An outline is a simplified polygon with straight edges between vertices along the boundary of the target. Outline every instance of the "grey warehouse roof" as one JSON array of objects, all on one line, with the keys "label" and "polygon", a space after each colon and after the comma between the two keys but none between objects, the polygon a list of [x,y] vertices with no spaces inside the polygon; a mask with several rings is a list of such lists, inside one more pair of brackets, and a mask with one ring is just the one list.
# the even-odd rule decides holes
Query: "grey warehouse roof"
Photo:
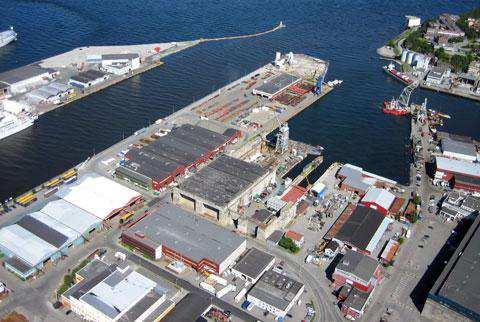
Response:
[{"label": "grey warehouse roof", "polygon": [[480,295],[478,291],[480,287],[480,275],[478,275],[480,258],[480,216],[477,216],[474,222],[437,280],[434,285],[429,294],[430,298],[441,303],[448,301],[450,308],[454,308],[459,313],[467,311],[472,314],[476,315],[476,319],[480,319]]},{"label": "grey warehouse roof", "polygon": [[20,259],[14,256],[9,258],[8,257],[5,261],[5,263],[6,263],[20,272],[24,274],[28,272],[29,270],[33,268],[32,266]]},{"label": "grey warehouse roof", "polygon": [[275,257],[271,255],[256,248],[251,248],[240,258],[233,268],[235,270],[253,279],[257,279],[261,273],[265,270]]},{"label": "grey warehouse roof", "polygon": [[52,73],[56,71],[49,69],[43,68],[37,65],[27,65],[19,68],[4,72],[0,74],[0,81],[9,85],[28,79],[39,76],[46,73]]},{"label": "grey warehouse roof", "polygon": [[279,75],[267,80],[266,82],[255,89],[257,91],[272,95],[276,93],[286,87],[294,83],[299,80],[299,78],[295,76],[288,74],[283,73]]},{"label": "grey warehouse roof", "polygon": [[122,54],[106,54],[102,55],[102,59],[105,60],[128,59],[132,59],[140,57],[138,53],[124,53]]},{"label": "grey warehouse roof", "polygon": [[103,78],[106,74],[106,73],[96,70],[87,70],[71,77],[72,80],[77,81],[83,83],[87,83],[91,81],[98,80],[96,79]]},{"label": "grey warehouse roof", "polygon": [[[223,261],[245,241],[244,238],[228,230],[196,216],[178,207],[168,203],[138,222],[122,233],[132,238],[142,241],[148,240],[150,244],[158,246],[163,245],[178,252],[184,256],[194,261],[199,261],[204,258],[210,259],[219,264]],[[140,238],[138,233],[143,234],[145,238]]]},{"label": "grey warehouse roof", "polygon": [[474,144],[465,142],[457,141],[447,137],[448,138],[444,138],[441,140],[442,150],[445,152],[451,152],[465,155],[469,156],[476,157],[476,152]]},{"label": "grey warehouse roof", "polygon": [[194,175],[188,178],[180,185],[180,189],[187,192],[204,199],[218,206],[225,206],[238,196],[242,192],[252,185],[256,181],[267,173],[267,169],[255,164],[250,163],[224,155],[221,156],[199,171]]},{"label": "grey warehouse roof", "polygon": [[68,237],[64,235],[45,224],[29,215],[28,215],[21,218],[16,224],[29,231],[33,234],[57,248],[61,247],[68,239]]},{"label": "grey warehouse roof", "polygon": [[272,270],[269,270],[264,274],[251,290],[249,294],[250,295],[260,300],[281,310],[285,310],[289,304],[294,298],[297,293],[301,290],[304,285],[301,283],[287,276],[277,273]]},{"label": "grey warehouse roof", "polygon": [[348,248],[342,260],[338,264],[336,268],[346,272],[351,273],[356,276],[367,282],[370,280],[379,264],[376,260],[368,256],[354,251]]}]

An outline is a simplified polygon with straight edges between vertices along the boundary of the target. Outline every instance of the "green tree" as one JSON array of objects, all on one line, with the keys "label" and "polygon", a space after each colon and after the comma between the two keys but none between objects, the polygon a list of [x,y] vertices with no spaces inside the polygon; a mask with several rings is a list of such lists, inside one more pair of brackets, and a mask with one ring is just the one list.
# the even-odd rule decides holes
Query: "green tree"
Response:
[{"label": "green tree", "polygon": [[443,48],[440,48],[435,51],[435,56],[440,60],[444,62],[448,62],[450,61],[450,57],[445,51]]},{"label": "green tree", "polygon": [[455,55],[451,57],[450,62],[455,72],[466,72],[471,61],[475,58],[471,55],[463,56],[465,55]]},{"label": "green tree", "polygon": [[280,241],[279,244],[281,247],[291,252],[292,253],[296,253],[300,250],[295,244],[292,239],[287,237],[283,236]]}]

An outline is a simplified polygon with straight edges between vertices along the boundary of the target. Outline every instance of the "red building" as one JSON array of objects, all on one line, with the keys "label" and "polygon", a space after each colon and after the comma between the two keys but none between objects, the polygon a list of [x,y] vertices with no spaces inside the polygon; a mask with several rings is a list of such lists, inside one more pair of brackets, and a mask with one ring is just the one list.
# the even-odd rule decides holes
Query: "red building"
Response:
[{"label": "red building", "polygon": [[389,210],[394,203],[395,197],[392,193],[387,190],[375,187],[371,187],[364,196],[361,200],[361,204],[365,206],[376,210],[385,216],[389,214]]},{"label": "red building", "polygon": [[382,271],[380,263],[374,259],[363,254],[348,249],[342,259],[336,267],[332,276],[334,281],[333,288],[337,288],[346,284],[350,284],[354,288],[363,292],[371,292],[382,279]]},{"label": "red building", "polygon": [[154,212],[143,217],[123,231],[121,237],[122,242],[139,250],[155,260],[164,257],[182,262],[198,271],[209,271],[215,273],[221,273],[235,262],[246,249],[246,242],[245,238],[215,224],[196,216],[191,213],[171,204],[166,204]]},{"label": "red building", "polygon": [[184,175],[187,171],[192,170],[223,152],[228,145],[234,143],[237,139],[241,137],[241,132],[234,129],[228,129],[223,133],[218,133],[199,126],[186,124],[172,130],[168,135],[162,136],[152,141],[147,145],[143,147],[132,148],[126,154],[120,165],[116,170],[117,176],[131,181],[147,189],[159,190],[173,182],[177,176]]}]

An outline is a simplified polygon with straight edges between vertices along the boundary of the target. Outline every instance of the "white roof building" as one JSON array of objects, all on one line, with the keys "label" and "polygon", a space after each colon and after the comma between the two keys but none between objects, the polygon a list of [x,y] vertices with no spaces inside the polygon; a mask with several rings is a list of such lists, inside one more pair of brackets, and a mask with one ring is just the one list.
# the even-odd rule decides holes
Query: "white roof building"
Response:
[{"label": "white roof building", "polygon": [[2,252],[14,254],[22,260],[33,267],[34,266],[46,259],[57,250],[57,248],[38,237],[29,231],[18,225],[14,224],[0,229],[0,248]]},{"label": "white roof building", "polygon": [[59,200],[51,201],[41,209],[41,212],[46,214],[78,232],[78,233],[82,235],[101,225],[101,220],[88,212],[62,199]]},{"label": "white roof building", "polygon": [[382,208],[386,211],[388,211],[393,203],[395,199],[395,195],[394,195],[390,192],[384,189],[373,187],[371,187],[366,193],[364,197],[361,199],[362,203],[367,204],[374,204]]},{"label": "white roof building", "polygon": [[437,172],[445,172],[461,174],[474,177],[480,177],[480,164],[461,160],[457,160],[436,156],[436,162]]},{"label": "white roof building", "polygon": [[86,175],[74,185],[68,187],[64,187],[56,194],[61,198],[103,220],[107,219],[112,215],[141,197],[139,193],[133,190],[119,184],[114,181],[92,173]]}]

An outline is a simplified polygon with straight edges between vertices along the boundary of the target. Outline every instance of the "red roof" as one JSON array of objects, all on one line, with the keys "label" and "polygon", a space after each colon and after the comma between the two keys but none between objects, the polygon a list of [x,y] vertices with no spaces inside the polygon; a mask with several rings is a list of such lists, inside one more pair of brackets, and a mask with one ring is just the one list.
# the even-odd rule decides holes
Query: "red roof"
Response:
[{"label": "red roof", "polygon": [[381,258],[388,262],[390,262],[392,261],[394,256],[398,250],[400,244],[392,239],[390,239],[387,245],[381,255]]},{"label": "red roof", "polygon": [[303,235],[294,231],[293,231],[290,230],[286,232],[285,237],[287,237],[293,240],[301,242],[303,238]]},{"label": "red roof", "polygon": [[281,199],[286,202],[291,202],[295,203],[296,202],[306,193],[306,189],[302,187],[294,185],[290,189],[285,195],[283,195]]}]

